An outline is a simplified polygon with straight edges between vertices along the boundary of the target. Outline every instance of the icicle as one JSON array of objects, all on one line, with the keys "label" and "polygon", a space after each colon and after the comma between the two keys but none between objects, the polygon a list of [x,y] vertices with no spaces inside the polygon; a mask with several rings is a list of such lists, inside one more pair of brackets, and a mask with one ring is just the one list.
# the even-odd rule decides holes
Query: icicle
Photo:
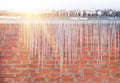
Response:
[{"label": "icicle", "polygon": [[68,47],[70,48],[69,55],[70,60],[69,58],[69,64],[71,64],[72,60],[72,24],[71,27],[68,27],[70,32],[68,32],[69,34],[69,40],[71,41],[68,41],[69,43]]},{"label": "icicle", "polygon": [[70,28],[68,24],[67,31],[68,40],[67,38],[68,41],[67,42],[68,46],[67,44],[68,52],[68,64],[70,64],[70,60],[71,52],[70,54],[71,50],[71,44],[70,46],[71,42],[70,34],[70,30],[71,26]]},{"label": "icicle", "polygon": [[25,23],[22,27],[23,31],[23,37],[24,43],[23,41],[24,45],[24,49],[26,49],[26,38],[25,27]]},{"label": "icicle", "polygon": [[114,46],[115,50],[115,62],[117,62],[117,56],[116,52],[118,51],[116,51],[117,45],[116,37],[117,39],[116,34],[117,34],[116,31],[116,27],[117,29],[116,24],[115,22],[113,26],[115,29],[115,34],[114,32],[115,36],[115,48]]},{"label": "icicle", "polygon": [[74,38],[75,38],[74,33],[74,28],[75,30],[74,22],[71,26],[71,59],[70,64],[72,64],[74,54],[75,46],[74,47],[75,43]]},{"label": "icicle", "polygon": [[106,25],[107,29],[107,45],[108,51],[107,49],[108,55],[109,63],[110,61],[110,44],[109,46],[110,40],[110,33],[108,25]]},{"label": "icicle", "polygon": [[[90,56],[92,51],[93,53],[94,51],[94,23],[92,26],[92,50],[90,52]],[[93,56],[93,55],[92,54],[92,56]]]},{"label": "icicle", "polygon": [[35,23],[35,56],[37,56],[37,50],[38,38],[37,37],[38,33],[37,26],[38,28],[37,23]]},{"label": "icicle", "polygon": [[100,24],[98,24],[98,60],[99,62],[100,52],[100,44],[99,40],[100,42],[100,37],[99,32],[100,34],[100,27],[101,29]]},{"label": "icicle", "polygon": [[75,41],[74,39],[75,43],[75,57],[74,62],[76,62],[77,58],[78,46],[77,47],[78,43],[78,25],[76,21],[75,23],[76,29],[74,33],[75,33]]},{"label": "icicle", "polygon": [[[99,32],[99,22],[98,24],[94,24],[96,25],[95,28],[95,33],[96,45],[97,45],[96,48],[99,49],[98,46],[99,48],[99,34],[98,36]],[[98,61],[99,61],[99,53],[98,50],[95,50],[98,54],[96,54]]]},{"label": "icicle", "polygon": [[[43,33],[43,43],[44,41],[43,46],[44,52],[43,56],[44,54],[43,59],[44,59],[44,56],[46,56],[46,43],[47,39],[46,41],[48,35],[50,34],[47,32],[46,23],[44,23],[43,26],[44,27],[43,30],[44,28]],[[44,60],[43,60],[43,61],[44,61]]]},{"label": "icicle", "polygon": [[26,30],[25,25],[26,24],[22,25],[23,35],[23,49],[27,50],[26,49],[26,32],[25,28]]},{"label": "icicle", "polygon": [[[41,57],[42,61],[42,67],[41,67],[43,70],[44,59],[45,49],[44,45],[45,47],[45,35],[44,37],[45,26],[44,25],[46,24],[42,24],[42,59]],[[42,71],[41,70],[41,72],[42,72]]]},{"label": "icicle", "polygon": [[[56,27],[55,30],[55,41],[56,41],[55,45],[56,43],[55,47],[56,45],[55,49],[55,66],[57,64],[56,61],[57,62],[58,50],[58,38],[57,40],[58,36],[58,27]],[[56,24],[56,26],[57,26],[57,25]],[[50,45],[49,44],[49,46],[50,46]],[[49,51],[50,51],[50,50],[49,49]]]},{"label": "icicle", "polygon": [[86,24],[87,32],[86,30],[87,39],[86,44],[87,42],[87,50],[89,46],[88,42],[89,44],[88,38],[89,40],[89,30],[88,32],[89,28],[89,23]]},{"label": "icicle", "polygon": [[118,61],[119,63],[120,53],[120,25],[118,23]]},{"label": "icicle", "polygon": [[[31,51],[32,51],[32,42],[31,42],[32,41],[32,38],[31,38],[32,36],[31,36],[32,34],[31,34],[31,26],[29,27],[29,35],[30,35],[29,43],[31,44],[29,45],[29,56],[33,55],[31,54]],[[31,25],[31,24],[30,24]],[[30,58],[30,57],[29,58]]]},{"label": "icicle", "polygon": [[26,32],[25,30],[26,37],[26,51],[28,51],[28,24],[25,25],[25,28]]},{"label": "icicle", "polygon": [[85,27],[82,26],[82,22],[80,25],[80,52],[82,57],[82,47],[83,35],[83,28]]},{"label": "icicle", "polygon": [[19,43],[18,46],[19,44],[18,48],[19,48],[21,41],[21,24],[18,24],[19,32]]},{"label": "icicle", "polygon": [[65,38],[64,36],[65,49],[65,62],[67,63],[65,63],[67,66],[68,56],[68,47],[67,49],[68,46],[67,44],[68,40],[67,36],[68,38],[67,34],[68,36],[67,32],[68,30],[67,29],[68,25],[67,22],[64,30],[64,34]]},{"label": "icicle", "polygon": [[33,27],[34,31],[33,29],[34,37],[33,35],[34,39],[33,41],[34,43],[33,49],[34,53],[35,54],[33,54],[35,58],[36,56],[36,24],[34,24],[34,29]]},{"label": "icicle", "polygon": [[29,50],[27,50],[29,54],[29,57],[30,55],[30,53],[29,53],[30,49],[30,41],[31,43],[30,38],[30,22],[27,27],[27,34],[28,38],[27,41],[28,47],[27,45],[28,49]]},{"label": "icicle", "polygon": [[[39,59],[40,63],[38,64],[41,64],[41,65],[38,65],[42,68],[42,56],[43,56],[42,53],[42,28],[40,23],[39,31],[40,29],[40,33],[38,34],[40,34],[39,41]],[[41,70],[40,74],[42,72]]]},{"label": "icicle", "polygon": [[38,43],[38,38],[39,34],[38,36],[39,29],[38,28],[38,23],[36,21],[36,56],[38,56],[38,45],[39,41]]},{"label": "icicle", "polygon": [[68,38],[69,29],[68,31],[69,24],[67,24],[66,31],[66,45],[67,55],[66,64],[70,64],[68,63],[69,59],[68,60],[69,56],[69,49],[68,49],[69,47],[68,42],[69,41]]},{"label": "icicle", "polygon": [[[19,43],[20,43],[21,40],[21,27],[20,26],[21,24],[18,24],[18,32],[19,32]],[[19,44],[18,44],[19,45]],[[19,47],[19,46],[18,46]]]},{"label": "icicle", "polygon": [[69,53],[70,57],[70,62],[69,64],[73,64],[71,62],[72,62],[73,50],[72,46],[73,47],[74,46],[73,37],[73,32],[72,27],[73,29],[73,24],[71,24],[71,28],[70,29],[71,33],[69,34],[70,36],[70,41],[71,39],[70,46],[70,55]]},{"label": "icicle", "polygon": [[114,49],[113,44],[113,37],[114,39],[113,34],[113,30],[112,23],[110,23],[111,32],[110,37],[111,37],[110,40],[111,52],[112,50],[113,47]]},{"label": "icicle", "polygon": [[[51,41],[52,43],[51,39],[51,35],[50,37],[49,40],[50,38],[49,43],[49,53],[51,53]],[[51,25],[53,24],[49,24],[51,30],[52,26]]]},{"label": "icicle", "polygon": [[24,38],[23,34],[24,34],[23,30],[23,26],[22,28],[23,24],[21,24],[20,28],[21,26],[21,43],[24,43]]},{"label": "icicle", "polygon": [[31,27],[32,31],[32,56],[34,56],[34,51],[35,49],[34,50],[35,44],[35,39],[34,34],[35,36],[34,30],[35,32],[35,28],[34,23],[32,29]]},{"label": "icicle", "polygon": [[75,28],[74,21],[71,27],[71,59],[70,64],[72,64],[74,54],[75,48],[75,44],[74,37],[75,39],[74,32]]},{"label": "icicle", "polygon": [[93,49],[93,30],[92,32],[93,28],[93,24],[91,24],[90,31],[91,35],[90,33],[91,43],[90,41],[91,45],[90,43],[91,49],[90,51],[94,50]]},{"label": "icicle", "polygon": [[60,54],[60,77],[62,75],[63,65],[63,46],[64,42],[63,44],[64,40],[63,42],[64,37],[62,31],[63,33],[63,27],[61,23],[60,26],[61,27],[60,30],[59,39],[60,43],[59,41]]},{"label": "icicle", "polygon": [[[95,28],[96,24],[94,24],[93,27],[93,37],[92,35],[93,39],[93,50],[91,51],[92,55],[93,57],[94,55],[95,50],[94,52],[96,42],[95,41]],[[91,55],[91,54],[90,53],[90,55]]]},{"label": "icicle", "polygon": [[101,24],[102,28],[101,26],[100,35],[100,46],[101,44],[100,49],[101,49],[100,52],[101,50],[100,55],[101,57],[99,58],[101,58],[100,62],[101,61],[102,64],[102,58],[103,54],[102,55],[103,45],[103,35],[104,29],[104,25]]}]

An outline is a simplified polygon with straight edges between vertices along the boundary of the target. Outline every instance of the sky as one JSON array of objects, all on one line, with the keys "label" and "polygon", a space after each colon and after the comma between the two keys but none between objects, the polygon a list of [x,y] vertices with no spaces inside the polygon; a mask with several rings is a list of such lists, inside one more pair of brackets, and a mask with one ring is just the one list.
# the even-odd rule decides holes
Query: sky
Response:
[{"label": "sky", "polygon": [[120,0],[0,0],[0,10],[6,10],[21,11],[32,11],[47,10],[62,10],[60,9],[71,10],[75,9],[84,10],[88,10],[103,9],[111,9],[120,10]]}]

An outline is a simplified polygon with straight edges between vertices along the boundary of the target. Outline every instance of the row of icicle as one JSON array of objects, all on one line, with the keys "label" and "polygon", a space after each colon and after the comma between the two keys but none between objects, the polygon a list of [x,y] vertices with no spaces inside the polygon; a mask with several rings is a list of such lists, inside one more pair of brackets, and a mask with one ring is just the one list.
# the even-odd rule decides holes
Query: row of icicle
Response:
[{"label": "row of icicle", "polygon": [[[69,61],[65,63],[68,64],[74,64],[70,61],[73,61],[77,59],[78,58],[74,58],[71,56],[78,56],[78,57],[86,55],[84,52],[85,52],[89,53],[87,55],[90,56],[97,56],[99,61],[102,62],[103,59],[102,58],[107,55],[108,56],[108,60],[110,61],[110,57],[112,56],[116,57],[115,58],[116,63],[118,61],[117,57],[119,57],[120,41],[120,27],[119,23],[114,23],[116,22],[110,23],[105,23],[107,24],[101,23],[77,23],[77,22],[72,24],[65,22],[67,23],[53,24],[48,23],[40,24],[39,23],[33,24],[19,24],[19,40],[23,42],[25,50],[27,50],[29,56],[38,56],[39,58],[38,57],[39,62],[41,61],[42,63],[38,63],[38,65],[43,64],[44,60],[44,56],[55,56],[55,61],[58,55],[59,57],[60,55],[60,69],[62,73],[63,60]],[[111,53],[114,52],[114,55]],[[106,53],[108,54],[105,54]]]}]

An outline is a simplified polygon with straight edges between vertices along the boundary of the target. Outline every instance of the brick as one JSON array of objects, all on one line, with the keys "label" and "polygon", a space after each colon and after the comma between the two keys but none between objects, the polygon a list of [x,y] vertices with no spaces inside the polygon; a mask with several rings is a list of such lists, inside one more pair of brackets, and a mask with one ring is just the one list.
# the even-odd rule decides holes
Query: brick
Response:
[{"label": "brick", "polygon": [[96,69],[98,67],[95,65],[84,65],[84,68],[87,69]]},{"label": "brick", "polygon": [[4,49],[5,51],[4,46],[0,46],[0,51],[4,51]]},{"label": "brick", "polygon": [[28,59],[24,60],[21,60],[21,64],[29,64],[30,62],[30,60],[26,60]]},{"label": "brick", "polygon": [[9,69],[8,72],[11,73],[21,73],[21,70],[17,69]]},{"label": "brick", "polygon": [[62,78],[63,82],[73,82],[73,80],[72,75],[68,75],[70,74],[66,75],[62,75]]},{"label": "brick", "polygon": [[18,60],[28,60],[29,56],[19,55],[20,56],[15,56],[15,59]]},{"label": "brick", "polygon": [[108,78],[107,77],[106,82],[111,83],[118,83],[117,80],[119,79],[115,78]]},{"label": "brick", "polygon": [[8,69],[12,67],[9,65],[0,65],[0,69]]},{"label": "brick", "polygon": [[61,70],[59,69],[52,69],[51,72],[54,73],[60,73]]},{"label": "brick", "polygon": [[29,74],[35,73],[35,70],[33,69],[25,69],[27,70],[22,70],[22,73],[29,73],[27,74],[31,73]]},{"label": "brick", "polygon": [[109,65],[109,67],[108,65],[109,69],[118,69],[120,67],[117,65]]},{"label": "brick", "polygon": [[29,77],[29,73],[16,73],[16,77]]},{"label": "brick", "polygon": [[43,72],[41,73],[43,73],[47,76],[51,74],[52,73],[51,70],[43,69],[45,70],[39,70]]},{"label": "brick", "polygon": [[118,73],[114,76],[117,78],[120,78],[120,73]]},{"label": "brick", "polygon": [[3,60],[5,59],[1,60],[0,59],[0,64],[6,64],[7,62],[7,60]]},{"label": "brick", "polygon": [[54,81],[60,81],[59,75],[57,74],[50,74],[52,75],[48,77],[49,82]]},{"label": "brick", "polygon": [[99,77],[102,78],[109,78],[110,77],[110,73],[99,73]]},{"label": "brick", "polygon": [[32,78],[25,78],[24,77],[23,82],[26,82],[29,83],[27,82],[32,83]]},{"label": "brick", "polygon": [[96,76],[96,74],[92,73],[84,73],[84,78],[95,78]]},{"label": "brick", "polygon": [[17,52],[15,51],[5,51],[4,54],[4,56],[13,55],[11,56],[16,55],[17,55]]},{"label": "brick", "polygon": [[[14,41],[10,39],[6,39],[8,40],[6,41],[4,46],[6,47],[9,46],[16,47],[17,45],[18,44]],[[9,42],[10,41],[12,42]]]},{"label": "brick", "polygon": [[108,72],[106,73],[110,72],[106,69],[104,69],[100,68],[102,69],[98,69],[95,71],[99,73],[103,73]]},{"label": "brick", "polygon": [[102,83],[103,82],[103,78],[99,78],[101,77],[97,78],[92,78],[92,80],[90,81],[97,83]]},{"label": "brick", "polygon": [[22,79],[17,77],[13,78],[14,82],[21,82]]},{"label": "brick", "polygon": [[41,82],[39,81],[44,81],[45,79],[45,77],[38,77],[33,80],[37,81]]},{"label": "brick", "polygon": [[28,67],[31,68],[37,69],[38,67],[38,65],[30,64],[29,63]]},{"label": "brick", "polygon": [[0,74],[0,77],[5,78],[13,78],[15,76],[12,74]]},{"label": "brick", "polygon": [[16,64],[18,65],[14,65],[14,68],[22,69],[20,68],[25,69],[28,67],[26,64],[25,64]]},{"label": "brick", "polygon": [[1,69],[0,70],[0,74],[6,74],[7,72],[7,70]]},{"label": "brick", "polygon": [[3,82],[5,82],[6,78],[0,78],[0,83]]},{"label": "brick", "polygon": [[81,78],[77,78],[78,83],[88,83],[88,79],[87,78],[83,78],[79,77]]},{"label": "brick", "polygon": [[13,65],[17,64],[20,64],[22,62],[19,60],[8,60],[7,64],[15,64]]},{"label": "brick", "polygon": [[68,72],[73,73],[78,73],[79,71],[79,69],[69,69]]},{"label": "brick", "polygon": [[0,56],[0,59],[14,59],[14,56]]},{"label": "brick", "polygon": [[105,62],[105,64],[110,65],[115,65],[117,63],[114,61],[108,61],[110,62]]},{"label": "brick", "polygon": [[21,50],[17,52],[21,55],[28,55],[30,53],[26,50]]},{"label": "brick", "polygon": [[113,74],[115,74],[119,72],[119,69],[109,69],[109,72]]},{"label": "brick", "polygon": [[55,64],[55,61],[52,61],[48,60],[47,59],[46,64]]},{"label": "brick", "polygon": [[89,60],[89,64],[92,65],[94,65],[98,63],[98,61],[96,60]]},{"label": "brick", "polygon": [[66,68],[64,69],[68,68],[66,69],[71,68],[70,65],[66,64],[68,65],[64,64],[63,65],[63,69]]},{"label": "brick", "polygon": [[76,64],[72,65],[72,69],[79,69],[79,65],[74,65]]},{"label": "brick", "polygon": [[93,69],[84,69],[83,72],[86,73],[95,73],[95,70]]}]

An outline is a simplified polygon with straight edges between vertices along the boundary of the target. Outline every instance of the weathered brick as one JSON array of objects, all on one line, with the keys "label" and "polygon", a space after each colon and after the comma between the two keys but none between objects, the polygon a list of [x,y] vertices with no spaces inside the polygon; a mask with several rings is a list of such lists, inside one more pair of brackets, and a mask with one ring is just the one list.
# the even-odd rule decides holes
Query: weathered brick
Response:
[{"label": "weathered brick", "polygon": [[102,83],[103,82],[103,78],[97,77],[99,78],[96,77],[94,78],[92,78],[91,82],[96,83]]},{"label": "weathered brick", "polygon": [[63,82],[73,82],[73,80],[72,75],[68,75],[70,74],[66,75],[62,75],[62,78]]},{"label": "weathered brick", "polygon": [[114,76],[117,78],[120,78],[120,73],[118,73]]},{"label": "weathered brick", "polygon": [[22,62],[19,60],[9,60],[8,59],[7,64],[14,64],[12,65],[20,64]]},{"label": "weathered brick", "polygon": [[11,73],[21,73],[21,70],[19,69],[9,69],[8,72]]}]

